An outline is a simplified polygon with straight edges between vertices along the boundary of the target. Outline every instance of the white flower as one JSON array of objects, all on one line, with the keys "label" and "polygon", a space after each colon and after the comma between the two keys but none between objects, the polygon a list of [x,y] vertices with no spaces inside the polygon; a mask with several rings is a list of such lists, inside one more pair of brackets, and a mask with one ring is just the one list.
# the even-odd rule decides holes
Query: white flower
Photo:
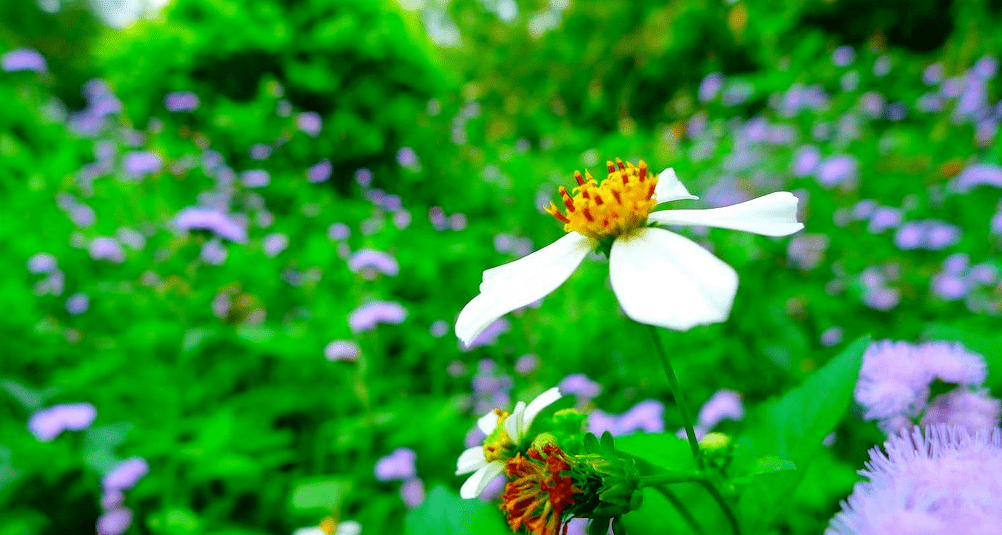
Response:
[{"label": "white flower", "polygon": [[627,316],[641,323],[682,331],[700,325],[724,321],[729,314],[737,288],[737,274],[731,267],[697,244],[677,234],[652,225],[699,225],[745,231],[770,236],[785,236],[801,230],[804,226],[796,220],[798,199],[790,192],[777,192],[735,205],[713,209],[652,211],[658,203],[683,199],[698,199],[687,191],[670,167],[657,177],[647,176],[647,165],[641,160],[639,167],[617,161],[618,169],[608,161],[609,175],[599,186],[589,174],[575,173],[579,185],[573,198],[561,185],[560,191],[566,214],[551,203],[547,211],[565,224],[566,235],[542,249],[516,261],[484,271],[479,294],[460,311],[454,331],[466,346],[492,322],[507,313],[536,301],[549,294],[569,278],[588,253],[604,242],[612,240],[609,262],[612,288]]},{"label": "white flower", "polygon": [[361,535],[362,527],[359,522],[352,520],[348,520],[341,522],[337,522],[330,518],[325,518],[319,526],[300,528],[294,531],[291,535]]},{"label": "white flower", "polygon": [[554,387],[541,394],[527,405],[523,401],[518,402],[511,414],[500,411],[493,411],[478,419],[477,425],[487,436],[483,445],[466,449],[460,456],[457,462],[456,475],[474,472],[461,487],[460,494],[463,499],[470,499],[478,497],[489,482],[501,473],[508,458],[515,455],[514,448],[524,439],[536,416],[543,410],[562,396],[558,387]]}]

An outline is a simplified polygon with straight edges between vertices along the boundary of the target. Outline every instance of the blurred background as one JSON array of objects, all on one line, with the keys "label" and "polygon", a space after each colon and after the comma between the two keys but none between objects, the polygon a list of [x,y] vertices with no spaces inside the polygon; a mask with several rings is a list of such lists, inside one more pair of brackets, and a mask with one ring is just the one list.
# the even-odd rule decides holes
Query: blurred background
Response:
[{"label": "blurred background", "polygon": [[[796,384],[857,337],[962,339],[993,360],[999,351],[1002,154],[998,141],[1002,2],[991,0],[689,0],[621,2],[617,0],[3,0],[0,11],[0,535],[89,533],[279,535],[318,524],[338,533],[500,533],[507,529],[494,505],[458,502],[455,457],[480,439],[472,430],[477,416],[561,383],[579,408],[599,413],[616,433],[674,431],[681,425],[644,331],[620,314],[601,259],[587,263],[553,296],[499,320],[469,349],[461,348],[451,330],[458,311],[476,294],[482,270],[519,258],[563,235],[561,226],[541,210],[580,168],[601,177],[606,159],[646,160],[655,170],[671,167],[699,200],[678,203],[689,208],[723,206],[781,189],[796,192],[806,229],[793,237],[775,239],[722,230],[681,230],[739,270],[741,287],[729,322],[665,336],[692,406],[725,387],[752,405]],[[774,528],[775,533],[819,533],[850,490],[879,430],[855,417],[845,422]],[[989,384],[997,396],[1002,379],[990,373]],[[462,511],[443,520],[434,511]]]}]

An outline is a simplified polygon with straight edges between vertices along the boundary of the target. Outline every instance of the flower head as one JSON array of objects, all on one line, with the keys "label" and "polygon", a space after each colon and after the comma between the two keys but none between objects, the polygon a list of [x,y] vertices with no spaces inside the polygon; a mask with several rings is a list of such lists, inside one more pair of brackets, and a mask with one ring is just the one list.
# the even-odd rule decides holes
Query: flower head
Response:
[{"label": "flower head", "polygon": [[564,211],[552,203],[545,210],[562,223],[567,234],[548,246],[516,261],[485,271],[479,294],[463,308],[456,322],[456,334],[466,346],[492,322],[507,313],[541,299],[567,280],[591,250],[608,245],[612,287],[626,315],[638,322],[678,330],[687,330],[695,326],[722,321],[728,316],[737,288],[737,275],[733,269],[694,242],[654,225],[697,225],[746,231],[771,236],[784,236],[801,230],[804,226],[796,220],[797,198],[790,192],[779,192],[731,206],[705,210],[654,210],[659,203],[683,199],[695,199],[677,179],[674,170],[667,169],[657,176],[650,175],[644,162],[636,166],[617,160],[616,164],[607,161],[608,177],[599,184],[589,173],[574,175],[578,183],[573,196],[563,186],[559,189]]},{"label": "flower head", "polygon": [[561,397],[560,389],[555,387],[546,391],[529,403],[518,402],[512,412],[508,413],[497,409],[486,414],[478,420],[477,425],[486,436],[482,446],[469,447],[460,456],[457,463],[457,475],[474,472],[461,487],[460,496],[466,499],[476,498],[490,481],[503,471],[506,461],[518,455],[520,447],[527,437],[533,422],[539,413]]},{"label": "flower head", "polygon": [[568,472],[572,469],[570,458],[554,444],[546,444],[538,448],[533,446],[524,456],[520,453],[508,461],[504,468],[504,472],[508,479],[502,498],[501,508],[513,532],[517,532],[521,527],[525,527],[527,532],[534,535],[557,535],[563,523],[564,510],[575,503],[575,495],[582,491],[574,485],[574,480]]}]

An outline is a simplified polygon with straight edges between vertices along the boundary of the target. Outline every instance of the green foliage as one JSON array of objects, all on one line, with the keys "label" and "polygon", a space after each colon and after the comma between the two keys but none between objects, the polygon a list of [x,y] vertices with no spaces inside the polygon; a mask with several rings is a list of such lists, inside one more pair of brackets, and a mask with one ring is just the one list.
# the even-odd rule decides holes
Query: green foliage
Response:
[{"label": "green foliage", "polygon": [[492,507],[477,500],[464,500],[441,485],[430,491],[425,502],[419,507],[409,512],[404,520],[404,535],[501,535],[510,532],[501,520],[500,514]]}]

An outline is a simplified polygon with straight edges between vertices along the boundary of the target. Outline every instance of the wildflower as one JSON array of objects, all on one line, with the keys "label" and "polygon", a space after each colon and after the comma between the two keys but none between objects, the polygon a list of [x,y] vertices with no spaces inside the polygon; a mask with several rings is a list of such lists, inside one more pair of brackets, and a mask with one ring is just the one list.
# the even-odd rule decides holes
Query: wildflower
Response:
[{"label": "wildflower", "polygon": [[200,104],[200,99],[195,93],[188,91],[179,91],[166,94],[164,98],[164,105],[167,110],[173,112],[191,112],[196,110]]},{"label": "wildflower", "polygon": [[558,385],[562,393],[574,395],[584,399],[588,400],[598,397],[602,391],[601,385],[593,381],[584,374],[578,373],[566,376]]},{"label": "wildflower", "polygon": [[227,249],[224,247],[219,239],[212,239],[204,243],[200,251],[200,257],[206,264],[218,266],[224,263],[228,255]]},{"label": "wildflower", "polygon": [[124,252],[120,244],[112,238],[108,237],[97,237],[88,244],[88,251],[91,257],[96,260],[103,260],[114,263],[120,263],[124,262],[125,258]]},{"label": "wildflower", "polygon": [[265,236],[262,245],[266,256],[270,258],[274,258],[288,247],[289,243],[289,239],[288,236],[282,233],[272,233]]},{"label": "wildflower", "polygon": [[498,409],[488,413],[477,421],[477,426],[486,436],[483,445],[468,448],[461,454],[457,462],[457,475],[474,472],[461,487],[460,496],[465,499],[471,499],[479,496],[488,483],[504,470],[506,462],[517,454],[517,449],[526,438],[534,420],[541,411],[559,399],[562,395],[558,387],[554,387],[541,394],[527,405],[520,401],[510,414]]},{"label": "wildflower", "polygon": [[996,534],[1002,522],[1002,502],[998,498],[1002,490],[1002,429],[986,429],[973,434],[961,428],[939,425],[922,430],[916,426],[911,432],[891,437],[885,445],[886,454],[877,447],[870,451],[870,459],[861,473],[867,480],[856,484],[851,495],[842,504],[842,510],[833,517],[826,531],[825,535],[860,535],[891,532],[942,535],[958,533]]},{"label": "wildflower", "polygon": [[33,274],[51,273],[57,269],[57,261],[55,257],[48,253],[37,253],[29,258],[27,263],[28,271]]},{"label": "wildflower", "polygon": [[70,296],[66,302],[66,310],[72,315],[79,315],[87,311],[89,307],[89,299],[86,294],[78,293]]},{"label": "wildflower", "polygon": [[312,137],[317,137],[322,129],[323,121],[320,115],[315,112],[304,112],[296,116],[296,127],[301,131]]},{"label": "wildflower", "polygon": [[126,507],[116,507],[104,513],[98,518],[96,527],[97,535],[120,535],[126,531],[131,525],[133,520],[133,514],[132,510]]},{"label": "wildflower", "polygon": [[96,409],[91,403],[72,403],[52,406],[34,413],[28,421],[28,429],[40,442],[50,442],[65,430],[81,431],[90,427],[96,417]]},{"label": "wildflower", "polygon": [[638,403],[633,407],[621,415],[610,414],[600,410],[593,410],[588,416],[588,427],[590,432],[597,435],[601,435],[608,432],[614,436],[622,436],[641,431],[649,433],[661,433],[665,431],[664,416],[664,406],[656,400],[645,400]]},{"label": "wildflower", "polygon": [[373,301],[357,308],[351,312],[348,318],[349,326],[353,332],[357,333],[372,330],[380,323],[399,324],[406,318],[407,312],[399,303],[382,301]]},{"label": "wildflower", "polygon": [[263,169],[253,169],[242,172],[240,176],[242,185],[248,188],[259,188],[267,186],[270,182],[270,173]]},{"label": "wildflower", "polygon": [[149,465],[146,460],[140,457],[131,457],[119,463],[110,470],[102,479],[102,486],[106,489],[112,489],[122,491],[130,489],[136,485],[140,479],[146,475],[149,471]]},{"label": "wildflower", "polygon": [[325,347],[324,352],[325,358],[331,361],[353,361],[357,360],[361,352],[359,347],[355,342],[344,340],[336,340],[331,342]]},{"label": "wildflower", "polygon": [[348,520],[339,522],[335,518],[327,517],[322,520],[319,526],[300,528],[294,531],[292,535],[360,535],[362,531],[362,527],[359,522],[352,520]]},{"label": "wildflower", "polygon": [[581,489],[574,486],[574,479],[567,473],[571,468],[570,459],[555,444],[546,444],[540,449],[532,447],[524,457],[520,452],[504,466],[504,472],[508,479],[502,498],[501,508],[511,529],[516,532],[523,526],[529,534],[537,535],[557,535],[562,527],[564,510],[575,503],[575,495],[581,493]]},{"label": "wildflower", "polygon": [[698,325],[722,321],[728,316],[737,288],[737,274],[732,268],[695,243],[665,229],[648,226],[653,224],[710,226],[777,236],[791,235],[804,227],[796,221],[797,198],[790,192],[778,192],[737,205],[706,210],[653,211],[658,203],[682,199],[695,199],[677,179],[674,170],[668,169],[656,177],[648,174],[646,162],[636,166],[617,160],[617,165],[607,161],[608,177],[599,185],[589,173],[575,175],[579,185],[573,198],[562,185],[559,189],[566,212],[561,212],[552,202],[546,211],[564,224],[565,236],[544,248],[514,262],[485,271],[479,293],[460,313],[455,330],[461,341],[467,345],[493,321],[507,313],[544,297],[565,281],[592,250],[599,246],[608,246],[612,288],[627,316],[638,322],[678,330],[686,330]]},{"label": "wildflower", "polygon": [[400,489],[400,493],[401,499],[407,507],[414,508],[420,505],[425,499],[426,495],[423,481],[417,477],[413,477],[404,482]]},{"label": "wildflower", "polygon": [[377,480],[384,482],[395,480],[406,480],[415,477],[416,473],[415,463],[416,459],[416,453],[412,450],[408,448],[397,448],[388,455],[383,457],[378,460],[375,466],[374,473]]},{"label": "wildflower", "polygon": [[30,71],[40,73],[47,71],[47,64],[45,59],[40,53],[33,49],[27,48],[19,48],[4,53],[0,60],[0,67],[4,71],[8,72],[23,71]]},{"label": "wildflower", "polygon": [[126,154],[123,160],[123,168],[126,174],[133,178],[142,178],[150,174],[157,173],[161,170],[163,163],[161,158],[157,153],[149,151],[134,151]]},{"label": "wildflower", "polygon": [[967,388],[961,387],[950,392],[937,396],[930,404],[923,415],[920,422],[924,426],[938,424],[945,424],[962,427],[974,433],[983,428],[993,428],[999,425],[1002,414],[1002,402],[990,396],[986,389],[971,390]]},{"label": "wildflower", "polygon": [[227,214],[216,209],[192,206],[183,209],[174,217],[174,224],[181,230],[186,231],[195,229],[202,230],[208,230],[221,238],[240,243],[247,242],[247,232],[246,227]]},{"label": "wildflower", "polygon": [[312,183],[319,183],[327,181],[330,177],[333,169],[331,161],[328,159],[324,159],[317,163],[307,169],[306,174],[308,181]]},{"label": "wildflower", "polygon": [[697,421],[698,425],[706,429],[712,429],[720,422],[727,419],[734,420],[740,420],[745,416],[740,393],[731,390],[723,389],[713,394],[700,410],[698,414]]},{"label": "wildflower", "polygon": [[364,248],[357,251],[353,254],[348,262],[348,266],[351,271],[355,273],[364,273],[367,279],[373,279],[376,273],[379,273],[390,276],[396,276],[399,272],[399,265],[395,258],[388,254],[374,249]]}]

